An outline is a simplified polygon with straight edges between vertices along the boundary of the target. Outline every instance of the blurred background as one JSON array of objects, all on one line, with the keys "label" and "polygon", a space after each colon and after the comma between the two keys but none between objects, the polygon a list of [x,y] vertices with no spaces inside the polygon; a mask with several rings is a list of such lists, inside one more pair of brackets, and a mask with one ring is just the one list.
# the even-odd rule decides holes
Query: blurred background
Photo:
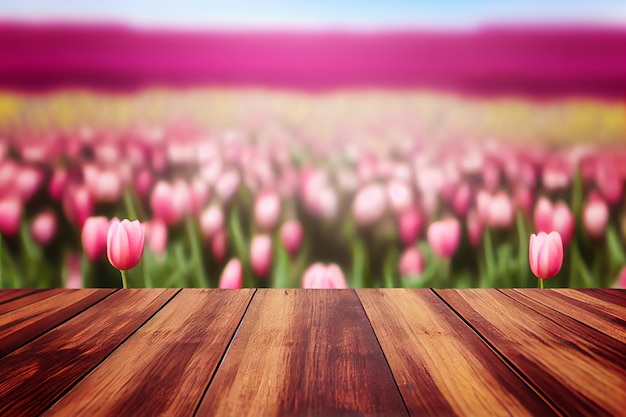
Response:
[{"label": "blurred background", "polygon": [[564,261],[559,275],[546,281],[548,287],[626,287],[626,207],[623,190],[626,173],[626,7],[622,1],[488,1],[390,2],[184,1],[87,2],[52,0],[0,1],[0,287],[120,287],[119,273],[106,259],[106,234],[112,218],[141,220],[147,244],[140,264],[128,272],[131,287],[525,287],[538,285],[529,267],[529,234],[558,230],[564,243]]}]

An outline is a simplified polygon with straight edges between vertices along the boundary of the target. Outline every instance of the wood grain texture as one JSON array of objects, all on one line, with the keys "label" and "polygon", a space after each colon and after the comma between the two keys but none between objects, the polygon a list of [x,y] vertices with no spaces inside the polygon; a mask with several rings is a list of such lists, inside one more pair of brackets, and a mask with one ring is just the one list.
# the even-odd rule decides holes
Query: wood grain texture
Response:
[{"label": "wood grain texture", "polygon": [[13,299],[2,304],[0,304],[0,315],[10,311],[15,310],[28,305],[36,302],[43,299],[50,297],[65,291],[66,290],[58,288],[60,289],[39,290],[38,292],[37,290],[27,293],[20,297]]},{"label": "wood grain texture", "polygon": [[504,356],[560,409],[569,415],[622,415],[624,411],[624,393],[626,389],[626,352],[622,343],[566,316],[529,299],[522,303],[508,296],[509,290],[492,290],[437,290],[438,294],[474,328],[488,340],[491,345]]},{"label": "wood grain texture", "polygon": [[583,288],[577,290],[579,291],[596,298],[613,303],[621,307],[626,307],[626,290],[610,289],[593,289]]},{"label": "wood grain texture", "polygon": [[11,300],[21,297],[30,293],[33,293],[42,290],[32,289],[4,289],[0,291],[0,304],[4,303]]},{"label": "wood grain texture", "polygon": [[106,361],[81,381],[48,411],[45,415],[117,416],[151,415],[184,416],[193,414],[252,297],[254,290],[241,290],[237,291],[184,289],[110,356]]},{"label": "wood grain texture", "polygon": [[408,409],[414,416],[435,415],[481,416],[512,415],[520,416],[527,415],[555,415],[555,411],[547,404],[494,353],[461,319],[430,290],[385,290],[366,289],[357,291],[391,368]]},{"label": "wood grain texture", "polygon": [[542,290],[536,289],[525,289],[521,291],[506,291],[507,295],[523,302],[525,298],[529,298],[550,308],[570,317],[619,341],[626,345],[626,308],[614,304],[591,296],[575,289]]},{"label": "wood grain texture", "polygon": [[236,335],[198,410],[199,416],[339,416],[404,416],[407,412],[380,347],[354,290],[258,290]]},{"label": "wood grain texture", "polygon": [[0,381],[0,415],[36,415],[46,410],[56,399],[105,358],[121,343],[157,311],[175,294],[176,290],[134,290],[118,291],[80,314],[1,359],[0,366],[2,377]]},{"label": "wood grain texture", "polygon": [[115,290],[109,289],[87,289],[83,290],[67,290],[53,296],[6,313],[0,316],[0,357],[4,356],[36,337],[42,334],[111,294]]}]

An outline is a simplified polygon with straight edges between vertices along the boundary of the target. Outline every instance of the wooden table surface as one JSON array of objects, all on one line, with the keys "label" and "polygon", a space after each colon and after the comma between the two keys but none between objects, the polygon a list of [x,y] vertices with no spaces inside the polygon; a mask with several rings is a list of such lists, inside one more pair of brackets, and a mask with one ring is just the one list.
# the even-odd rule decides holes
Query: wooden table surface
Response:
[{"label": "wooden table surface", "polygon": [[344,290],[89,289],[77,290],[0,290],[0,415],[118,416],[153,415],[178,416],[340,416],[473,415],[477,416],[626,415],[626,291],[605,289],[591,290],[427,290],[384,289]]}]

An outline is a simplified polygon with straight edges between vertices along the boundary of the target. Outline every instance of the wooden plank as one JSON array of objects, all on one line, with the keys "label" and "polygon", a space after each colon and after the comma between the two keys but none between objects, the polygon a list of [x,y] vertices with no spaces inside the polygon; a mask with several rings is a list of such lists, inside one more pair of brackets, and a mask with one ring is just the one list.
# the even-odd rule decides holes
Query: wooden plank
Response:
[{"label": "wooden plank", "polygon": [[4,289],[0,291],[0,304],[4,303],[11,300],[24,296],[31,293],[37,292],[42,290],[34,289]]},{"label": "wooden plank", "polygon": [[59,288],[58,289],[40,290],[36,290],[23,296],[4,303],[0,305],[0,315],[8,312],[28,305],[36,302],[43,299],[53,296],[67,290]]},{"label": "wooden plank", "polygon": [[521,379],[445,304],[431,290],[381,290],[367,289],[357,291],[387,359],[410,414],[415,416],[430,415],[474,415],[478,416],[497,415],[556,415],[555,411]]},{"label": "wooden plank", "polygon": [[[485,338],[540,390],[563,411],[569,415],[621,415],[624,410],[624,393],[626,389],[626,351],[623,344],[608,336],[553,310],[545,308],[541,314],[534,309],[511,298],[501,291],[492,290],[436,290],[439,295]],[[534,308],[540,309],[540,304],[528,299]]]},{"label": "wooden plank", "polygon": [[609,289],[597,288],[599,289],[583,288],[576,290],[591,296],[605,301],[610,302],[622,307],[626,305],[626,290]]},{"label": "wooden plank", "polygon": [[69,290],[6,313],[0,316],[0,357],[2,357],[42,334],[111,294],[115,290],[109,289],[88,289],[84,290]]},{"label": "wooden plank", "polygon": [[408,415],[380,347],[354,290],[285,290],[259,289],[225,357],[198,410],[199,416],[283,416],[388,415],[393,416]]},{"label": "wooden plank", "polygon": [[568,316],[621,342],[626,344],[626,307],[620,307],[612,303],[604,301],[574,289],[543,290],[537,289],[525,289],[505,292],[511,297],[524,303],[524,298],[529,298],[560,313]]},{"label": "wooden plank", "polygon": [[193,414],[247,308],[254,291],[250,289],[237,291],[184,289],[97,368],[80,382],[53,406],[45,415],[111,416],[156,415],[183,416]]},{"label": "wooden plank", "polygon": [[173,289],[161,290],[138,290],[132,289],[117,292],[47,333],[1,359],[0,366],[3,376],[0,380],[0,415],[37,415],[44,411],[81,378],[98,364],[167,302],[178,291]]}]

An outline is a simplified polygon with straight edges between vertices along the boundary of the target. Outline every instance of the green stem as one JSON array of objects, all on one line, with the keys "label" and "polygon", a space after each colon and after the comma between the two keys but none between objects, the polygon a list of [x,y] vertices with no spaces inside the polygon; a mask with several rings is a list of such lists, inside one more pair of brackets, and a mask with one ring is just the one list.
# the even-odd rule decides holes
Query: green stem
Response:
[{"label": "green stem", "polygon": [[519,280],[516,284],[520,287],[527,286],[527,276],[529,268],[528,249],[529,245],[528,244],[529,235],[526,229],[522,212],[518,211],[516,220],[517,224],[519,241],[518,254]]},{"label": "green stem", "polygon": [[392,288],[396,287],[396,275],[398,260],[398,256],[399,256],[397,247],[393,246],[388,251],[384,263],[384,272],[385,288]]},{"label": "green stem", "polygon": [[539,278],[538,279],[539,282],[538,287],[539,289],[543,289],[544,287],[543,279]]},{"label": "green stem", "polygon": [[206,282],[206,275],[204,271],[204,267],[201,254],[200,245],[197,233],[197,229],[195,226],[195,222],[192,217],[188,217],[186,222],[187,232],[191,248],[192,254],[192,261],[195,266],[196,286],[200,288],[201,287],[207,287],[208,285]]},{"label": "green stem", "polygon": [[489,228],[486,228],[484,234],[483,238],[485,257],[486,275],[486,279],[483,283],[482,287],[490,288],[493,284],[493,279],[495,264],[495,260],[491,232]]},{"label": "green stem", "polygon": [[136,219],[138,219],[137,212],[134,206],[133,200],[129,190],[127,188],[124,193],[124,199],[125,207],[129,217],[131,220]]},{"label": "green stem", "polygon": [[121,275],[122,279],[123,288],[126,289],[128,289],[127,275],[127,271],[125,270],[120,270]]},{"label": "green stem", "polygon": [[363,243],[359,238],[354,238],[352,245],[353,262],[352,279],[352,284],[353,288],[365,288],[365,248]]}]

